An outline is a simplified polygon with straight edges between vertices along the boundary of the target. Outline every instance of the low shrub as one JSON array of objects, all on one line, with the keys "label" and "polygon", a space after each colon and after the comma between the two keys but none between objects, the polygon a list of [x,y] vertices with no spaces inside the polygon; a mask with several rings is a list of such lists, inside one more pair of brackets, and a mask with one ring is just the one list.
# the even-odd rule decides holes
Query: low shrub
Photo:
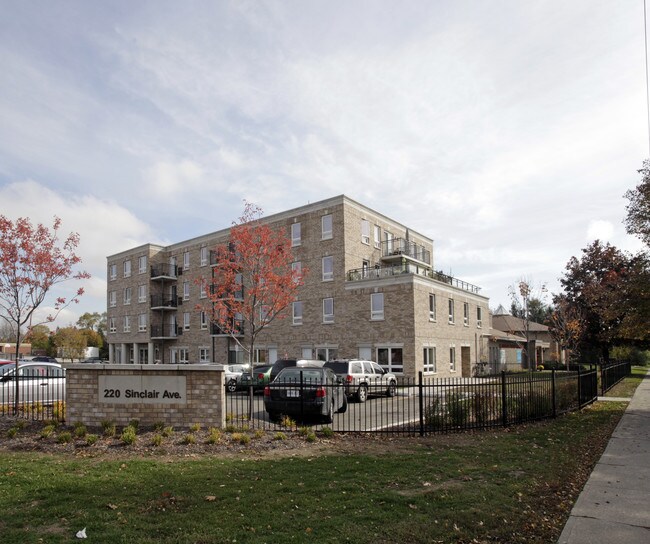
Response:
[{"label": "low shrub", "polygon": [[220,441],[222,435],[221,430],[217,428],[211,427],[209,430],[207,441],[208,444],[215,444]]},{"label": "low shrub", "polygon": [[72,433],[68,431],[64,431],[60,433],[59,433],[57,437],[57,442],[61,444],[65,444],[70,442],[72,439]]},{"label": "low shrub", "polygon": [[163,441],[163,436],[159,433],[155,433],[157,434],[154,434],[151,440],[151,445],[157,447],[161,445]]},{"label": "low shrub", "polygon": [[120,439],[123,443],[127,445],[131,445],[135,443],[137,439],[137,429],[129,425],[123,429]]},{"label": "low shrub", "polygon": [[92,446],[93,445],[98,441],[99,437],[97,434],[89,434],[87,435],[86,436],[86,442],[88,446]]}]

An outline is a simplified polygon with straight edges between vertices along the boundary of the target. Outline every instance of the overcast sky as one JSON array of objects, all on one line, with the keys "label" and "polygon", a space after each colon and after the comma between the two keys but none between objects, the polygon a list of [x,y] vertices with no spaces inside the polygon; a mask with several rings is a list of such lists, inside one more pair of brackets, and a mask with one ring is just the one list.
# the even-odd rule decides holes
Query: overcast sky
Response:
[{"label": "overcast sky", "polygon": [[569,258],[597,238],[634,252],[641,245],[624,231],[625,191],[636,186],[648,149],[642,0],[500,1],[168,1],[0,1],[0,213],[12,219],[23,216],[50,224],[55,214],[63,219],[63,230],[79,232],[84,268],[92,274],[82,303],[63,314],[60,324],[74,323],[81,312],[106,311],[106,256],[146,242],[169,244],[227,227],[242,213],[244,198],[261,206],[267,215],[343,193],[435,240],[435,267],[481,287],[491,306],[511,306],[507,288],[523,276],[558,293],[558,281]]}]

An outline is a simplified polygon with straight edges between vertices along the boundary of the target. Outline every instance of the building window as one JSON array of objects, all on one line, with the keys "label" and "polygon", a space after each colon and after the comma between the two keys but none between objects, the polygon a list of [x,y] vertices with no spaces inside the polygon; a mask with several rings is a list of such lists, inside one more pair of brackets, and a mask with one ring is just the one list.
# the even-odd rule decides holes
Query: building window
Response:
[{"label": "building window", "polygon": [[132,287],[128,287],[124,289],[124,305],[129,305],[131,304],[132,292]]},{"label": "building window", "polygon": [[450,371],[455,373],[456,369],[456,351],[455,346],[451,346],[450,349]]},{"label": "building window", "polygon": [[210,350],[209,348],[201,347],[203,348],[199,348],[199,362],[210,362]]},{"label": "building window", "polygon": [[147,256],[140,256],[138,259],[138,266],[139,274],[141,274],[146,273],[147,269]]},{"label": "building window", "polygon": [[116,305],[116,291],[110,291],[109,294],[109,307],[115,307]]},{"label": "building window", "polygon": [[207,330],[208,326],[208,319],[207,315],[205,311],[201,311],[200,316],[201,321],[201,325],[200,325],[202,330]]},{"label": "building window", "polygon": [[147,328],[147,314],[140,314],[138,320],[138,328],[139,332],[146,332]]},{"label": "building window", "polygon": [[184,330],[189,330],[190,328],[190,313],[188,312],[184,312],[183,317],[183,326]]},{"label": "building window", "polygon": [[292,247],[301,246],[301,223],[293,223],[291,226],[291,233]]},{"label": "building window", "polygon": [[184,281],[183,284],[183,300],[189,300],[190,296],[190,285],[189,281]]},{"label": "building window", "polygon": [[139,285],[138,288],[138,303],[142,303],[146,302],[147,292],[146,285]]},{"label": "building window", "polygon": [[125,278],[131,276],[131,262],[132,261],[128,260],[123,262],[123,274]]},{"label": "building window", "polygon": [[117,277],[117,265],[115,264],[111,264],[109,267],[109,276],[110,280],[115,280]]},{"label": "building window", "polygon": [[436,347],[424,347],[423,354],[423,359],[424,363],[423,370],[424,373],[433,373],[437,372],[436,363]]},{"label": "building window", "polygon": [[322,281],[333,281],[333,256],[322,257]]},{"label": "building window", "polygon": [[123,331],[126,332],[130,332],[130,327],[131,329],[130,322],[130,316],[126,315],[128,316],[124,316],[124,322]]},{"label": "building window", "polygon": [[448,320],[449,324],[454,324],[454,300],[450,298],[448,302],[449,313]]},{"label": "building window", "polygon": [[385,255],[389,255],[392,254],[393,250],[393,237],[392,233],[386,231],[384,232],[385,250]]},{"label": "building window", "polygon": [[302,274],[302,268],[301,261],[297,261],[292,263],[292,272],[294,276],[294,282],[297,283],[299,282]]},{"label": "building window", "polygon": [[200,265],[205,267],[208,263],[208,248],[205,246],[200,248]]},{"label": "building window", "polygon": [[463,306],[463,320],[464,326],[468,326],[469,324],[469,303],[465,302]]},{"label": "building window", "polygon": [[371,293],[371,320],[384,320],[384,293]]},{"label": "building window", "polygon": [[482,309],[479,305],[479,307],[477,307],[477,328],[481,328],[482,326]]},{"label": "building window", "polygon": [[429,320],[432,321],[436,321],[436,295],[432,293],[430,294],[429,295]]},{"label": "building window", "polygon": [[323,301],[323,323],[334,323],[334,315],[333,298],[324,298]]},{"label": "building window", "polygon": [[332,228],[332,214],[323,216],[321,219],[322,225],[322,240],[332,239],[333,235]]},{"label": "building window", "polygon": [[109,320],[109,332],[111,333],[115,333],[116,331],[116,321],[115,317],[111,317]]},{"label": "building window", "polygon": [[189,360],[189,349],[187,348],[178,348],[177,352],[178,354],[178,363],[181,364],[187,364]]},{"label": "building window", "polygon": [[206,285],[205,282],[202,281],[200,285],[200,298],[202,299],[207,297]]},{"label": "building window", "polygon": [[326,361],[333,360],[338,358],[338,348],[332,347],[316,347],[314,351],[315,351],[315,355],[316,359],[322,361]]},{"label": "building window", "polygon": [[294,301],[293,304],[293,325],[301,325],[303,321],[303,305],[302,301]]},{"label": "building window", "polygon": [[374,225],[374,247],[378,249],[380,248],[381,244],[381,229],[378,225]]},{"label": "building window", "polygon": [[189,251],[185,251],[183,255],[183,269],[185,270],[189,269],[190,265],[190,253]]},{"label": "building window", "polygon": [[402,348],[392,347],[379,347],[377,350],[377,362],[387,371],[395,373],[403,373],[403,352]]},{"label": "building window", "polygon": [[363,219],[361,222],[361,240],[363,244],[365,244],[369,245],[370,241],[370,224],[368,220]]}]

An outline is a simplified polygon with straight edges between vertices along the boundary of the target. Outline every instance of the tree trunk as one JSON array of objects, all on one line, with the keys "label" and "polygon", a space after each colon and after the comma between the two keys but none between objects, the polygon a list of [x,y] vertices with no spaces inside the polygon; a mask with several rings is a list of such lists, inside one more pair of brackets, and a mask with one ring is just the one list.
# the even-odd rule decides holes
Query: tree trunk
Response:
[{"label": "tree trunk", "polygon": [[14,380],[15,384],[14,405],[14,416],[18,416],[19,398],[19,390],[20,392],[19,383],[19,373],[18,371],[19,365],[20,339],[20,326],[17,326],[16,341],[16,348],[15,352],[16,356],[15,363],[15,373]]}]

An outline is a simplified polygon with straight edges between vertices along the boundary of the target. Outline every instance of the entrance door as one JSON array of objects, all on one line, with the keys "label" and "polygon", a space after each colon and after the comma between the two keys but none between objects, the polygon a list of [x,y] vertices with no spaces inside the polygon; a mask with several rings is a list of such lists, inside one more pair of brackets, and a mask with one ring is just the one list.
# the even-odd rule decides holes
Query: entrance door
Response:
[{"label": "entrance door", "polygon": [[138,360],[139,364],[148,364],[148,348],[146,347],[140,347],[139,350],[139,356]]},{"label": "entrance door", "polygon": [[471,348],[468,346],[461,346],[461,361],[462,377],[471,377]]}]

